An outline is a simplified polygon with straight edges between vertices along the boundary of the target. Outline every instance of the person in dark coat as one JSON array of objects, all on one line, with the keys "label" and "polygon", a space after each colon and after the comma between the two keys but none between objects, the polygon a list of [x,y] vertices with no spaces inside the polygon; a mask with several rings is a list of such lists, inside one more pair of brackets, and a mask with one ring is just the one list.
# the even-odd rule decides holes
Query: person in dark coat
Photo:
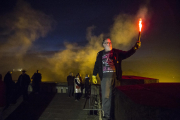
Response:
[{"label": "person in dark coat", "polygon": [[68,90],[68,96],[71,97],[74,95],[74,78],[73,73],[70,73],[69,76],[67,76]]},{"label": "person in dark coat", "polygon": [[84,87],[85,87],[85,93],[84,98],[88,97],[90,94],[90,79],[88,74],[86,74]]},{"label": "person in dark coat", "polygon": [[28,100],[28,87],[31,81],[29,75],[28,76],[25,72],[27,71],[23,70],[21,75],[20,75],[16,84],[17,84],[19,90],[17,91],[19,91],[19,95],[23,95],[23,101],[27,102]]},{"label": "person in dark coat", "polygon": [[4,82],[6,87],[6,108],[13,102],[15,101],[13,101],[14,97],[15,85],[15,83],[12,79],[12,77],[11,73],[13,72],[8,71],[4,78]]},{"label": "person in dark coat", "polygon": [[93,73],[92,79],[94,84],[98,83],[97,82],[96,76],[98,73],[101,80],[101,84],[102,102],[102,109],[104,113],[103,118],[103,120],[115,119],[114,118],[113,110],[114,108],[114,96],[113,91],[116,85],[117,86],[121,81],[122,75],[121,64],[122,60],[123,60],[129,57],[135,53],[137,49],[139,49],[141,45],[141,41],[137,41],[135,45],[129,50],[128,51],[124,51],[112,48],[112,44],[110,39],[108,38],[103,40],[102,44],[104,48],[105,49],[99,52],[98,52],[94,68]]},{"label": "person in dark coat", "polygon": [[39,74],[39,70],[37,70],[37,72],[33,74],[32,78],[31,76],[32,82],[33,93],[38,94],[40,91],[40,86],[42,77],[40,73]]},{"label": "person in dark coat", "polygon": [[[6,95],[5,91],[6,93],[6,88],[4,82],[3,80],[2,82],[2,76],[0,73],[0,108],[3,107],[5,107],[6,100],[6,96],[5,93]],[[1,117],[2,113],[1,112],[4,112],[2,111],[0,111],[0,116],[0,120],[1,120],[1,119],[2,115]]]}]

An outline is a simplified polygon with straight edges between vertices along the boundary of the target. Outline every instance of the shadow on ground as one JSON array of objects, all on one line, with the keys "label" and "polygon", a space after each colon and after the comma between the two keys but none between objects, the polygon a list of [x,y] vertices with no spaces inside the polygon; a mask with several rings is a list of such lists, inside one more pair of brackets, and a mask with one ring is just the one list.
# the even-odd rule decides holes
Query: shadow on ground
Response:
[{"label": "shadow on ground", "polygon": [[55,93],[48,93],[32,94],[33,93],[29,94],[29,102],[27,103],[22,102],[6,119],[4,120],[38,120],[38,119],[41,115],[43,112],[47,107],[55,95]]}]

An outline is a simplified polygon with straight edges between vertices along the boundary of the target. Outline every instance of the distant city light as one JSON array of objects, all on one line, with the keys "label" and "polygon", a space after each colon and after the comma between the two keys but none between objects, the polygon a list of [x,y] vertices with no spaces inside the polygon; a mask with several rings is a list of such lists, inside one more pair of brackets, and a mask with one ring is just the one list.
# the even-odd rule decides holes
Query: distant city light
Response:
[{"label": "distant city light", "polygon": [[22,71],[24,69],[21,68],[19,69],[13,69],[14,73],[16,71]]}]

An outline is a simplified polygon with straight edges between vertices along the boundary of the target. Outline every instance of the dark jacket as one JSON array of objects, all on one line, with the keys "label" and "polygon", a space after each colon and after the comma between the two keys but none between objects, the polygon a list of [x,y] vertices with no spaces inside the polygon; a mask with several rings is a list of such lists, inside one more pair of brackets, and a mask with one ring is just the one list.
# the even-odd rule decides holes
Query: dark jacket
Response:
[{"label": "dark jacket", "polygon": [[90,78],[89,77],[85,77],[85,87],[89,87],[90,85],[90,81],[89,83]]},{"label": "dark jacket", "polygon": [[6,86],[6,89],[13,89],[15,85],[15,83],[12,79],[12,77],[10,73],[9,72],[5,75],[4,80],[4,82]]},{"label": "dark jacket", "polygon": [[42,82],[41,81],[42,77],[40,73],[34,73],[34,74],[31,79],[33,79],[32,83],[34,84],[38,84]]},{"label": "dark jacket", "polygon": [[[121,80],[122,76],[122,72],[121,65],[122,60],[123,60],[129,57],[134,54],[136,50],[133,49],[133,48],[128,51],[124,51],[112,48],[114,49],[112,49],[113,53],[113,60],[116,70],[116,78],[117,80]],[[102,56],[105,51],[106,50],[101,50],[103,51],[98,52],[94,68],[93,73],[93,75],[97,76],[95,75],[99,74],[100,79],[102,80],[103,76],[102,59]]]},{"label": "dark jacket", "polygon": [[26,88],[28,88],[28,84],[29,85],[31,81],[29,75],[25,74],[23,75],[21,74],[18,79],[18,80],[16,84],[21,87]]},{"label": "dark jacket", "polygon": [[74,76],[69,76],[71,75],[67,76],[68,87],[69,86],[74,86]]}]

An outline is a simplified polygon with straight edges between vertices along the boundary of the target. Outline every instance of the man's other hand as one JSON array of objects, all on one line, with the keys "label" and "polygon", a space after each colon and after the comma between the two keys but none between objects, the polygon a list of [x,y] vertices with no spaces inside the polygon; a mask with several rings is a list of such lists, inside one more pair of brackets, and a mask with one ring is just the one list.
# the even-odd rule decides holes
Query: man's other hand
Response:
[{"label": "man's other hand", "polygon": [[92,80],[93,84],[97,84],[97,81],[96,76],[92,75]]}]

